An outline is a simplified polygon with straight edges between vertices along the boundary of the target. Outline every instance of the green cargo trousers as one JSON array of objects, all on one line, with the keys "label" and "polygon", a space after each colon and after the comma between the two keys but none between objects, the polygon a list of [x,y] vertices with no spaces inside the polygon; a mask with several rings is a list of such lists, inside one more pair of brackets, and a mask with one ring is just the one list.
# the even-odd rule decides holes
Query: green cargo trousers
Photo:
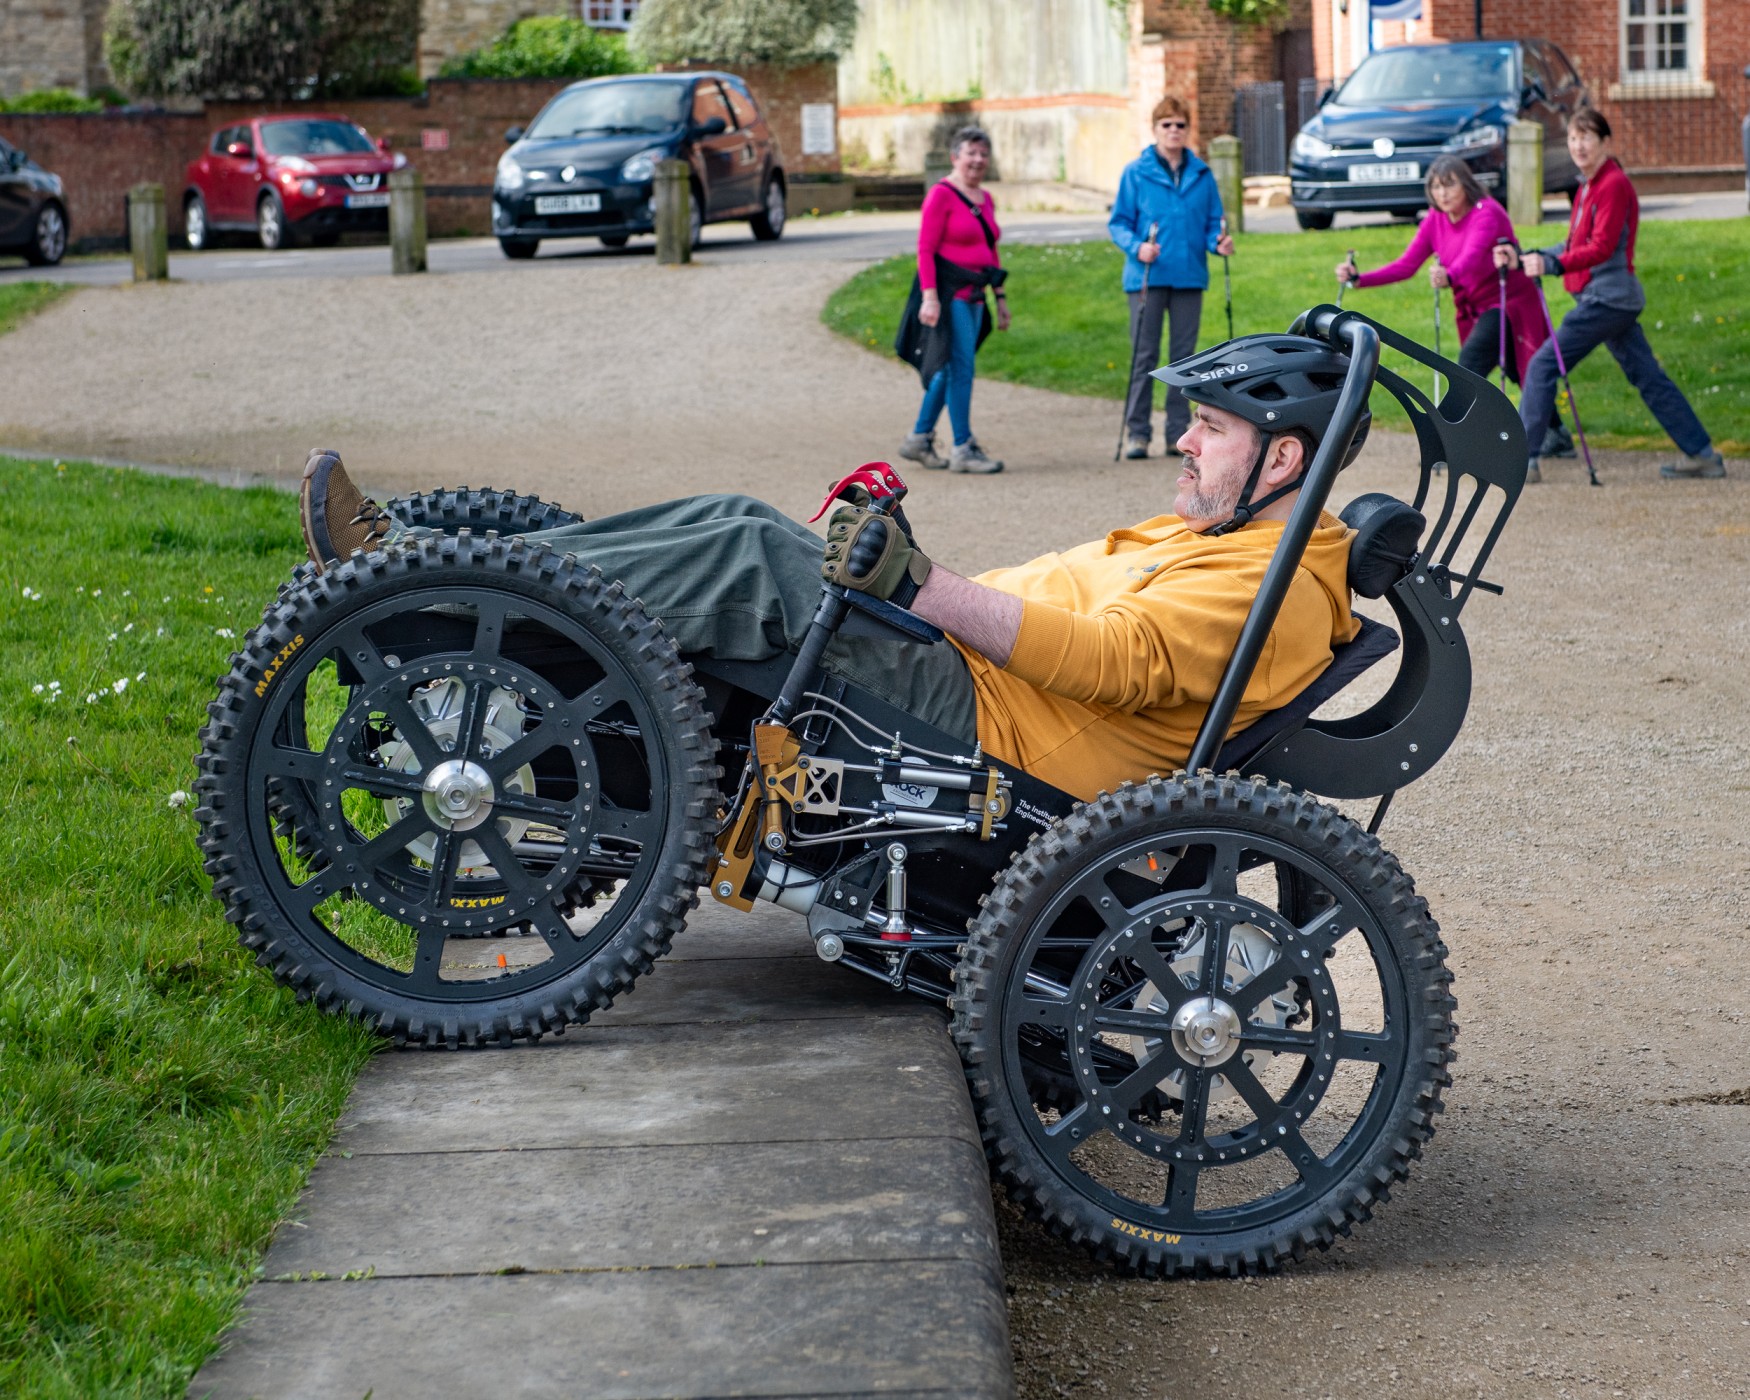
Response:
[{"label": "green cargo trousers", "polygon": [[[798,650],[820,600],[823,539],[762,501],[739,494],[698,495],[534,533],[526,537],[600,568],[605,577],[618,580],[666,630],[683,655],[755,662]],[[859,637],[833,639],[824,658],[825,669],[970,745],[977,736],[976,693],[965,661],[952,645]]]}]

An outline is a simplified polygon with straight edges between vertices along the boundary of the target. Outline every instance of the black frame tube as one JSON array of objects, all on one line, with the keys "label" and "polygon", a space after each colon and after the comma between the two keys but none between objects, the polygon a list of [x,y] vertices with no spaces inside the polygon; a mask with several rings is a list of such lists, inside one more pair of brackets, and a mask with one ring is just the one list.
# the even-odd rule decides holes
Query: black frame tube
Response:
[{"label": "black frame tube", "polygon": [[1335,481],[1366,406],[1379,364],[1380,339],[1370,324],[1334,311],[1315,314],[1307,331],[1329,341],[1339,336],[1347,345],[1350,364],[1330,427],[1320,444],[1294,507],[1185,764],[1190,773],[1210,769],[1227,734]]}]

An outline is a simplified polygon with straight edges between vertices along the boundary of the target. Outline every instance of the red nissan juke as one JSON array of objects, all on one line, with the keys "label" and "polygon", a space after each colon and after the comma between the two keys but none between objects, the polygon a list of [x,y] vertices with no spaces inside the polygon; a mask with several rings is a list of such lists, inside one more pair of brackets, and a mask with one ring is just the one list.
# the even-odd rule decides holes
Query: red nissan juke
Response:
[{"label": "red nissan juke", "polygon": [[197,250],[213,245],[216,234],[234,230],[253,231],[267,250],[291,247],[304,239],[321,246],[332,245],[347,231],[386,231],[388,226],[388,173],[409,163],[404,155],[388,151],[386,140],[373,141],[361,127],[340,115],[267,115],[215,131],[205,151],[186,168],[183,207],[188,245]]}]

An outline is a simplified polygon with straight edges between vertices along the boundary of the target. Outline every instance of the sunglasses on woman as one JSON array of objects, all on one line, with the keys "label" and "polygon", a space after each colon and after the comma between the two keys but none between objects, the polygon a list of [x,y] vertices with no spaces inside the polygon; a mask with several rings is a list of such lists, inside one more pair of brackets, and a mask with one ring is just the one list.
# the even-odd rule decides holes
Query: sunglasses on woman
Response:
[{"label": "sunglasses on woman", "polygon": [[1179,120],[1174,120],[1164,119],[1156,125],[1169,129],[1176,129],[1183,130],[1188,129],[1188,122]]}]

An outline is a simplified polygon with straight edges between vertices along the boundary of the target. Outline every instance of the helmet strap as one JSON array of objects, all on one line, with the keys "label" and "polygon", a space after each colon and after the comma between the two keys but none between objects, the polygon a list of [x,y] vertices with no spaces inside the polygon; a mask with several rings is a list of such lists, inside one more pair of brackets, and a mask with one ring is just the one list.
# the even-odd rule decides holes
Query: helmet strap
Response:
[{"label": "helmet strap", "polygon": [[1299,479],[1258,501],[1253,501],[1251,497],[1256,488],[1273,439],[1261,433],[1262,443],[1239,496],[1240,503],[1229,520],[1203,533],[1210,536],[1221,536],[1239,529],[1250,523],[1257,511],[1299,485]]}]

